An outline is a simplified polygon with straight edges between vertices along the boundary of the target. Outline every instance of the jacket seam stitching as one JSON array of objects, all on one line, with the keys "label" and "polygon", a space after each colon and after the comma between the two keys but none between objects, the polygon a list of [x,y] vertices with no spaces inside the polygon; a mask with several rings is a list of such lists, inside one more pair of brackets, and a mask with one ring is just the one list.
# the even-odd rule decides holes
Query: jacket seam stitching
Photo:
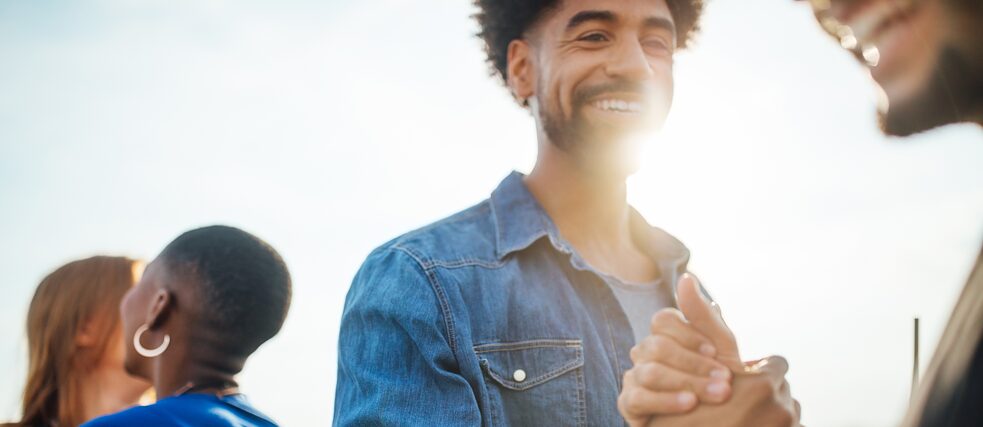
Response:
[{"label": "jacket seam stitching", "polygon": [[582,347],[582,341],[576,340],[531,340],[529,341],[514,343],[494,343],[478,344],[473,347],[475,353],[479,354],[540,348],[577,348]]},{"label": "jacket seam stitching", "polygon": [[478,266],[491,269],[498,269],[504,267],[506,263],[497,261],[489,261],[470,258],[465,258],[451,261],[430,260],[420,266],[426,269],[431,269],[437,267],[451,269],[473,266]]},{"label": "jacket seam stitching", "polygon": [[460,360],[456,337],[454,324],[446,294],[436,279],[432,268],[428,267],[426,263],[421,260],[421,257],[409,248],[397,244],[392,247],[406,254],[412,258],[424,272],[437,298],[444,324],[445,330],[448,336],[448,343],[456,360]]}]

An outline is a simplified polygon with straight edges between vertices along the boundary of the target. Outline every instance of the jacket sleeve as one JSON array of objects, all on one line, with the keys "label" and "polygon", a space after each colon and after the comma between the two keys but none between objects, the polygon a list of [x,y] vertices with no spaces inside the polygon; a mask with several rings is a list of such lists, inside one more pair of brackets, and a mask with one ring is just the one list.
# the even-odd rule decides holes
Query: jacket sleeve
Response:
[{"label": "jacket sleeve", "polygon": [[417,259],[400,249],[383,247],[370,255],[357,274],[348,293],[342,318],[339,338],[338,375],[334,411],[335,426],[394,425],[413,425],[474,426],[480,424],[480,413],[476,397],[468,382],[459,373],[448,325],[434,286]]}]

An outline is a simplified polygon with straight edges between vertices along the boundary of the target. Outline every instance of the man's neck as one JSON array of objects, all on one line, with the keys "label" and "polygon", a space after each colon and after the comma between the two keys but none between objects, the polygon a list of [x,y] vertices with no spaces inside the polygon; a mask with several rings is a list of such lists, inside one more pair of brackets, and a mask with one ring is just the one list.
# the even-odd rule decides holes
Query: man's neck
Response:
[{"label": "man's neck", "polygon": [[564,239],[569,242],[586,261],[596,268],[627,281],[640,282],[654,279],[656,274],[655,266],[635,246],[631,231],[630,207],[627,202],[625,178],[595,174],[578,166],[575,159],[553,147],[547,147],[554,152],[545,153],[542,146],[540,156],[534,169],[525,179],[526,185],[557,227]]},{"label": "man's neck", "polygon": [[628,213],[624,183],[611,180],[593,180],[586,173],[567,167],[539,162],[525,180],[528,188],[559,229],[564,238],[570,241],[602,241],[615,242],[629,236]]}]

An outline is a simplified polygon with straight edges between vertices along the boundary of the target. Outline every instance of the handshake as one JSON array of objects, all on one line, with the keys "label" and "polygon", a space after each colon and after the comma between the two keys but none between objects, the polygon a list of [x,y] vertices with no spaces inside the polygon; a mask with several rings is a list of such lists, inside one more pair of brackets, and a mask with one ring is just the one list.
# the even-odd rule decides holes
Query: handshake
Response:
[{"label": "handshake", "polygon": [[768,427],[800,427],[800,404],[792,398],[785,376],[789,366],[784,358],[775,356],[744,363],[740,358],[735,338],[724,322],[718,307],[707,300],[694,277],[686,273],[677,285],[677,301],[679,309],[664,309],[654,315],[651,324],[651,334],[633,348],[630,355],[634,366],[624,374],[623,388],[618,400],[619,410],[631,427],[706,426],[736,427],[743,426]]}]

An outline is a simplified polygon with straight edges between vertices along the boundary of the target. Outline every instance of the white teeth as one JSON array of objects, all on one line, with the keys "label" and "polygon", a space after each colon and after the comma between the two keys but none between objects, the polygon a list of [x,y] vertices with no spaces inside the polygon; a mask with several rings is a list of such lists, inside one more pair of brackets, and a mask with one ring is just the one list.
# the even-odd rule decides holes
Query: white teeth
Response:
[{"label": "white teeth", "polygon": [[637,113],[641,112],[642,104],[638,102],[631,102],[620,100],[614,100],[606,99],[597,101],[594,104],[596,108],[607,111],[625,112],[632,113]]},{"label": "white teeth", "polygon": [[859,43],[855,43],[850,49],[854,48],[859,44],[865,45],[876,44],[876,39],[883,28],[891,21],[911,11],[915,2],[906,1],[892,2],[887,1],[880,2],[868,7],[858,15],[851,18],[849,22],[844,23],[854,38]]}]

